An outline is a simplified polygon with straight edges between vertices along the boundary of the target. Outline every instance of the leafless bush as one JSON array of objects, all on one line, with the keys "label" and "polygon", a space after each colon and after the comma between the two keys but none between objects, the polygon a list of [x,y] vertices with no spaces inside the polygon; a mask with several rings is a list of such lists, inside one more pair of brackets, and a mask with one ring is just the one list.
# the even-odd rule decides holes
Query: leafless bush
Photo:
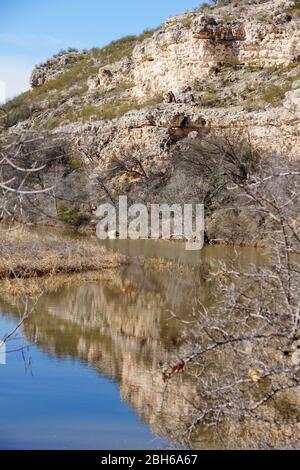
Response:
[{"label": "leafless bush", "polygon": [[116,156],[112,158],[107,168],[107,178],[113,178],[117,176],[127,175],[131,175],[132,177],[139,178],[147,178],[147,174],[143,165],[141,157],[135,156],[133,151],[129,151],[126,156],[124,154],[122,160]]},{"label": "leafless bush", "polygon": [[[12,252],[7,238],[14,235],[16,228],[8,225],[18,222],[25,222],[27,218],[26,208],[40,195],[55,192],[55,181],[50,184],[46,184],[42,176],[53,163],[65,157],[65,148],[60,139],[42,134],[37,135],[31,134],[26,135],[15,139],[7,136],[1,139],[0,144],[0,222],[1,226],[0,254],[2,277],[14,277],[17,281],[20,275],[19,268],[23,265],[22,276],[37,258],[32,246],[32,257],[28,260],[24,260],[24,243],[15,241]],[[12,348],[13,351],[20,350],[25,361],[24,353],[26,346],[19,338],[19,330],[35,307],[30,308],[27,296],[24,300],[24,310],[20,317],[20,320],[10,333],[0,340],[0,346],[12,341],[18,340],[17,347]],[[25,360],[26,368],[29,364]]]},{"label": "leafless bush", "polygon": [[54,192],[56,184],[55,178],[51,183],[47,184],[43,176],[54,162],[60,161],[66,157],[66,147],[63,141],[62,137],[56,137],[43,134],[27,134],[14,140],[6,137],[0,141],[0,221],[4,220],[9,221],[24,220],[24,205],[26,200],[33,202],[39,195]]},{"label": "leafless bush", "polygon": [[232,200],[231,194],[228,188],[231,183],[240,184],[248,180],[257,170],[261,160],[259,153],[253,149],[250,139],[243,137],[235,138],[234,144],[230,134],[224,134],[221,136],[211,132],[208,136],[202,136],[195,140],[183,142],[185,144],[179,144],[177,151],[177,158],[183,171],[189,178],[198,179],[199,184],[193,186],[197,199],[205,204],[207,213],[216,210]]},{"label": "leafless bush", "polygon": [[[217,432],[224,447],[259,447],[266,448],[273,445],[295,447],[299,445],[300,440],[298,424],[300,419],[299,411],[283,414],[279,403],[294,397],[300,385],[300,246],[299,193],[300,177],[299,164],[275,157],[271,159],[260,158],[248,143],[238,145],[226,137],[212,143],[209,139],[193,149],[192,155],[195,159],[195,167],[211,175],[217,167],[222,173],[224,187],[240,210],[252,211],[253,216],[259,213],[263,220],[260,231],[268,241],[264,266],[251,266],[246,270],[239,269],[238,256],[229,264],[220,263],[210,275],[210,281],[214,286],[215,305],[210,308],[198,303],[193,312],[189,327],[186,332],[186,342],[180,353],[180,360],[164,368],[164,380],[172,380],[173,374],[184,370],[197,382],[197,400],[191,403],[191,419],[184,436],[187,442],[196,437],[199,429],[212,428]],[[231,429],[234,421],[236,429],[243,429],[243,434],[221,438],[220,430]],[[278,431],[286,426],[294,430],[286,443]],[[246,439],[245,429],[253,429],[257,429]],[[210,153],[205,155],[204,148]],[[247,421],[249,426],[242,426]],[[179,319],[177,313],[172,315]]]}]

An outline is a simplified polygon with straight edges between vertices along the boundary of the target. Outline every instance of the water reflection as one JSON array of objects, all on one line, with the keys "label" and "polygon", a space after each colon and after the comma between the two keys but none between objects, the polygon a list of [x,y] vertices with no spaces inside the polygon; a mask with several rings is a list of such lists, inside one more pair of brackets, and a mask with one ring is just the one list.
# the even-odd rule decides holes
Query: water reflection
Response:
[{"label": "water reflection", "polygon": [[[153,433],[172,439],[173,431],[181,426],[189,414],[189,403],[182,400],[183,395],[191,400],[195,390],[192,383],[184,380],[183,376],[178,376],[167,388],[160,371],[159,363],[168,361],[173,356],[182,340],[182,332],[180,327],[170,316],[170,310],[179,313],[182,318],[189,319],[195,298],[207,305],[212,302],[212,284],[206,281],[207,268],[213,269],[217,262],[231,258],[234,254],[233,249],[222,247],[209,247],[199,253],[185,252],[183,244],[168,244],[164,242],[122,242],[107,242],[111,249],[116,247],[124,253],[135,255],[131,263],[110,283],[87,283],[77,286],[66,285],[55,292],[46,293],[40,300],[37,311],[23,327],[24,335],[32,342],[36,342],[38,349],[44,351],[61,360],[68,358],[79,359],[85,364],[118,383],[121,399],[134,408],[150,427]],[[163,257],[179,262],[166,269],[157,269],[153,265],[141,262],[136,255],[159,258]],[[243,249],[238,261],[242,265],[261,262],[262,254],[253,249]],[[5,316],[18,315],[18,303],[7,298],[0,301],[0,308]],[[214,448],[214,443],[210,441],[209,446]]]}]

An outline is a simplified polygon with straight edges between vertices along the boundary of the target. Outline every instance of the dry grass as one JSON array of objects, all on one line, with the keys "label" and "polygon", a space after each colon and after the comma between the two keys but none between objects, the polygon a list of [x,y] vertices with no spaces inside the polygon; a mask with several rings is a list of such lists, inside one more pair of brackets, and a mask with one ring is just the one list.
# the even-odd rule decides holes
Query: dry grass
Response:
[{"label": "dry grass", "polygon": [[67,239],[55,234],[44,235],[42,236],[30,231],[25,228],[19,228],[9,231],[3,231],[1,234],[0,249],[0,279],[27,278],[36,278],[48,275],[81,273],[91,271],[98,272],[118,267],[126,262],[126,258],[120,255],[107,251],[97,243],[97,240],[91,239],[87,239],[79,240],[71,238]]},{"label": "dry grass", "polygon": [[114,268],[108,268],[101,271],[90,271],[82,273],[68,274],[62,274],[46,275],[42,277],[22,278],[15,279],[11,278],[8,278],[0,280],[0,296],[10,298],[19,298],[25,296],[34,299],[36,299],[46,292],[54,293],[60,290],[64,286],[70,284],[73,286],[88,282],[99,283],[97,282],[115,283],[119,282],[119,271]]}]

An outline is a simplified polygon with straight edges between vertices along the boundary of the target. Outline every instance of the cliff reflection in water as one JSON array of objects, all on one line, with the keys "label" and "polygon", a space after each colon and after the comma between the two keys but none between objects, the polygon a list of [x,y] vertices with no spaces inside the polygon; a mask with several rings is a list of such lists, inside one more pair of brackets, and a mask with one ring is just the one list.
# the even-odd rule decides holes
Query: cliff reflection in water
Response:
[{"label": "cliff reflection in water", "polygon": [[[151,265],[144,265],[136,260],[112,281],[103,283],[87,283],[77,286],[65,286],[55,292],[44,294],[40,300],[35,314],[24,326],[24,334],[29,340],[37,342],[38,347],[58,357],[70,357],[79,358],[100,372],[119,383],[121,398],[135,408],[154,433],[171,438],[187,417],[189,413],[189,403],[182,398],[192,399],[195,388],[191,382],[187,382],[183,375],[178,375],[167,388],[161,373],[159,364],[173,358],[181,341],[181,328],[170,315],[170,310],[180,313],[181,318],[189,319],[196,297],[207,306],[211,301],[211,284],[205,281],[207,263],[214,265],[214,258],[209,250],[202,254],[202,264],[173,264],[170,269],[156,269]],[[14,309],[9,298],[0,305],[3,312],[11,313]],[[244,261],[248,263],[252,256],[247,255]],[[222,251],[218,250],[214,254],[219,257]]]}]

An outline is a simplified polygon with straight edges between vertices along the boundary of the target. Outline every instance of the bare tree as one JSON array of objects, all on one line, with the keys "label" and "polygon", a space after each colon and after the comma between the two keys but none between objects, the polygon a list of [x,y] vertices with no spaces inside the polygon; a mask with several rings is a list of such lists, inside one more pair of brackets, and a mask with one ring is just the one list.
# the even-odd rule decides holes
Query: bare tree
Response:
[{"label": "bare tree", "polygon": [[[66,153],[64,147],[61,143],[61,138],[50,137],[45,134],[36,135],[31,133],[15,139],[8,137],[2,138],[0,142],[0,222],[1,226],[0,251],[1,255],[6,255],[9,259],[9,250],[7,250],[7,239],[6,235],[10,232],[18,229],[18,224],[27,221],[27,215],[28,206],[38,197],[43,194],[49,194],[55,192],[56,183],[50,184],[45,183],[42,176],[53,162],[65,158]],[[19,339],[19,332],[23,324],[35,308],[37,299],[29,309],[29,299],[25,296],[24,303],[24,310],[20,314],[20,320],[12,330],[2,338],[0,338],[0,348],[9,343],[14,342],[14,346],[6,352],[12,352],[21,351],[27,368],[28,363],[25,359],[24,351],[28,346],[22,341],[15,342]],[[13,267],[11,267],[11,275],[18,283],[19,279],[15,272]]]},{"label": "bare tree", "polygon": [[[299,409],[287,415],[283,413],[280,405],[284,399],[288,402],[300,387],[300,224],[299,216],[300,174],[298,162],[291,162],[278,158],[262,158],[248,147],[249,142],[236,144],[227,137],[218,138],[214,135],[214,142],[200,142],[198,156],[194,146],[192,153],[196,166],[210,174],[221,168],[226,192],[230,194],[231,203],[253,215],[258,214],[262,221],[258,233],[267,243],[263,262],[243,270],[238,267],[238,252],[229,264],[219,263],[209,277],[215,289],[215,303],[210,308],[198,302],[188,325],[184,321],[186,341],[174,363],[165,366],[163,373],[166,381],[172,380],[175,374],[183,371],[192,377],[197,390],[197,399],[190,402],[190,419],[183,437],[187,443],[196,438],[200,429],[214,429],[224,447],[245,445],[266,448],[272,445],[269,433],[291,426],[293,431],[288,444],[282,442],[276,445],[295,447],[300,443],[299,429],[296,425],[300,420]],[[242,431],[234,442],[229,433],[224,440],[224,429],[231,429],[234,422],[235,428],[248,421],[248,429],[265,430],[242,442]],[[213,149],[213,154],[204,156],[203,150],[205,146]],[[247,149],[246,156],[255,155],[254,165],[246,157],[243,149]],[[172,315],[180,321],[180,316],[173,311]]]},{"label": "bare tree", "polygon": [[12,222],[18,221],[22,222],[26,217],[24,206],[26,202],[34,201],[39,195],[46,194],[54,194],[56,183],[55,179],[51,184],[46,184],[43,176],[55,161],[60,161],[66,157],[66,149],[61,136],[57,137],[48,135],[43,133],[38,135],[30,133],[14,139],[5,137],[0,142],[0,221],[6,220]]}]

